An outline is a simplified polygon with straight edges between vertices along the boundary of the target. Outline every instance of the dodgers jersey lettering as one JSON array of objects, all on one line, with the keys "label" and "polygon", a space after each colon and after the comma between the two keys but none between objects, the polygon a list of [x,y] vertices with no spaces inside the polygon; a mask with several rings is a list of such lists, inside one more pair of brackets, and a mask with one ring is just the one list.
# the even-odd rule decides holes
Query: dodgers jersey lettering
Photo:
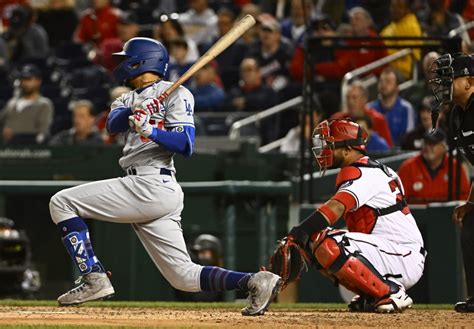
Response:
[{"label": "dodgers jersey lettering", "polygon": [[[395,171],[387,167],[390,177],[379,168],[367,167],[358,167],[361,173],[358,178],[342,183],[337,192],[345,192],[350,194],[355,199],[356,203],[355,207],[348,212],[347,216],[361,220],[368,216],[373,216],[373,212],[364,212],[364,205],[372,208],[379,209],[385,208],[393,205],[400,201],[400,199],[404,192],[401,181]],[[402,211],[396,211],[391,213],[377,218],[372,230],[370,233],[403,244],[418,244],[423,245],[422,236],[411,213],[406,214]],[[357,212],[363,213],[362,216],[358,216]],[[398,180],[397,184],[394,180]]]},{"label": "dodgers jersey lettering", "polygon": [[[147,138],[142,136],[130,129],[124,133],[125,137],[125,145],[123,149],[123,155],[119,160],[120,166],[125,170],[131,166],[151,166],[159,168],[164,168],[175,171],[173,159],[174,153],[167,150],[163,147]],[[194,128],[193,112],[194,108],[194,98],[190,91],[181,85],[164,102],[159,112],[155,113],[151,116],[150,122],[155,128],[170,131],[183,132],[183,126],[190,126]],[[121,96],[114,101],[111,106],[111,112],[118,108],[124,108],[138,106],[144,101],[151,98],[157,98],[171,86],[172,82],[161,80],[143,89],[131,91]]]}]

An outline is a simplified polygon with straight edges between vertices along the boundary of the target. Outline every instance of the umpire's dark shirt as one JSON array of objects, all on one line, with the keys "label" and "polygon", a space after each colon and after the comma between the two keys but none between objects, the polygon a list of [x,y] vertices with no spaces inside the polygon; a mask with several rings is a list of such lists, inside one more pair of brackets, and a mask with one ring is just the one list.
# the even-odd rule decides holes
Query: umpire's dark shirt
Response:
[{"label": "umpire's dark shirt", "polygon": [[451,127],[454,128],[455,138],[457,147],[462,153],[472,166],[474,163],[474,92],[470,98],[467,104],[465,112],[461,107],[457,106],[453,107],[453,121]]}]

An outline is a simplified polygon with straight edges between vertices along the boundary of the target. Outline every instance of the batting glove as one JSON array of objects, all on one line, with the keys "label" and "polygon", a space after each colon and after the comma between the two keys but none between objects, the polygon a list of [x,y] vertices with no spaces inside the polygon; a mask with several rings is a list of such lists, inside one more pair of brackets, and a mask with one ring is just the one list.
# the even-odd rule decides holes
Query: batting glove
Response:
[{"label": "batting glove", "polygon": [[152,133],[153,132],[153,128],[151,124],[149,123],[150,117],[150,116],[146,111],[142,110],[136,110],[133,115],[129,116],[129,126],[139,134],[145,137],[149,137]]},{"label": "batting glove", "polygon": [[149,113],[151,115],[155,113],[159,112],[162,105],[159,99],[155,98],[150,98],[143,101],[137,108],[136,106],[136,110],[142,109]]}]

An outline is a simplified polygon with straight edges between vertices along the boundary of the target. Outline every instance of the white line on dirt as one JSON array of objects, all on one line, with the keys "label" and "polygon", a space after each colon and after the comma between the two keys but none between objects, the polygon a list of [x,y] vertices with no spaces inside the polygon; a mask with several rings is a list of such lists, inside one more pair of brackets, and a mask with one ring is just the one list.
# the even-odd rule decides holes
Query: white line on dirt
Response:
[{"label": "white line on dirt", "polygon": [[15,313],[24,314],[73,314],[76,312],[58,311],[18,311]]}]

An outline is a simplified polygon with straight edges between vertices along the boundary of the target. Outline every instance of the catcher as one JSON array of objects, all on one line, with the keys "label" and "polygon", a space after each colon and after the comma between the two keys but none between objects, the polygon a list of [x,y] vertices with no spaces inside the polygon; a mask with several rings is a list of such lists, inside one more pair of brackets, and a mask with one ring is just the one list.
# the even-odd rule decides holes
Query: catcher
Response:
[{"label": "catcher", "polygon": [[[357,294],[348,305],[351,311],[400,312],[412,306],[413,302],[405,290],[411,287],[422,277],[426,253],[421,235],[403,195],[404,191],[399,178],[393,170],[365,155],[365,146],[367,139],[367,134],[357,123],[347,120],[322,121],[315,130],[313,137],[313,152],[323,173],[327,168],[341,168],[336,181],[337,192],[333,197],[316,210],[300,224],[292,228],[288,235],[281,241],[270,261],[270,270],[280,275],[286,284],[299,278],[301,272],[312,258],[322,273]],[[336,230],[329,227],[342,217],[345,221],[348,230]]]}]

